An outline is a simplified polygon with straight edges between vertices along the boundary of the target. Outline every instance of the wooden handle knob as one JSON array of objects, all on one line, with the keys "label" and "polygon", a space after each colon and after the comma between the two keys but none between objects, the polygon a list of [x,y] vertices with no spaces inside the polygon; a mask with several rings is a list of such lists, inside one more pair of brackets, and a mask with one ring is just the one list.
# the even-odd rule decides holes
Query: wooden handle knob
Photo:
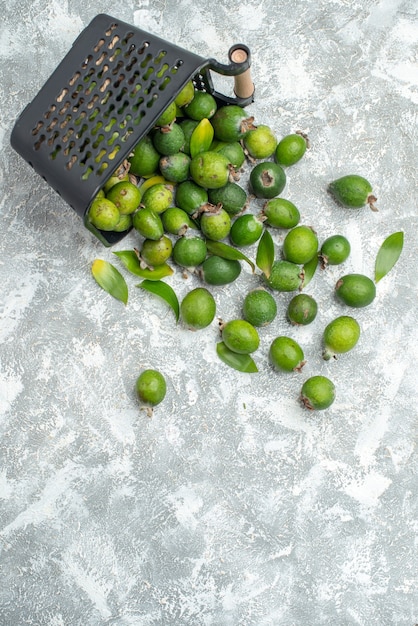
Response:
[{"label": "wooden handle knob", "polygon": [[[254,85],[252,81],[250,67],[242,73],[234,76],[234,89],[235,95],[239,98],[248,98],[252,96],[254,92]],[[232,52],[231,57],[232,62],[238,63],[242,63],[246,61],[248,57],[247,53],[244,49],[238,48]]]}]

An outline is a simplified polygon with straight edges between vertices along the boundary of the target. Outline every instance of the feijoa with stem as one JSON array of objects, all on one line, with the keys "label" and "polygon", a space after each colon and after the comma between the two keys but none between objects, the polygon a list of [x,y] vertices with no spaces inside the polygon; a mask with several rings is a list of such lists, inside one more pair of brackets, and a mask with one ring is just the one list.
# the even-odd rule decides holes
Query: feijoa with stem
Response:
[{"label": "feijoa with stem", "polygon": [[298,225],[300,218],[300,213],[295,204],[284,198],[278,197],[267,200],[262,209],[261,213],[268,225],[275,228],[286,229],[291,229]]},{"label": "feijoa with stem", "polygon": [[347,305],[356,308],[361,308],[367,306],[372,303],[376,295],[376,286],[372,279],[362,274],[356,273],[350,273],[340,278],[337,282],[335,288],[335,293],[338,299]]},{"label": "feijoa with stem", "polygon": [[374,203],[378,200],[373,193],[372,185],[367,179],[362,176],[354,174],[344,176],[333,181],[328,186],[328,191],[335,200],[344,207],[353,208],[360,208],[369,205],[372,210],[376,211],[377,209]]},{"label": "feijoa with stem", "polygon": [[230,232],[231,226],[231,219],[228,213],[220,206],[207,205],[201,214],[200,219],[200,228],[203,234],[209,239],[215,241],[219,241],[227,237]]},{"label": "feijoa with stem", "polygon": [[303,348],[293,339],[286,336],[278,336],[271,343],[269,351],[269,358],[270,362],[276,370],[287,372],[291,372],[293,371],[300,372],[305,364]]},{"label": "feijoa with stem", "polygon": [[360,337],[360,326],[354,318],[350,316],[339,316],[330,322],[326,327],[323,334],[323,340],[324,346],[323,357],[326,361],[335,358],[339,354],[345,353],[353,349],[357,343]]},{"label": "feijoa with stem", "polygon": [[232,105],[234,104],[220,107],[211,119],[211,123],[214,129],[214,134],[217,139],[223,142],[233,142],[240,141],[250,129],[255,128],[253,124],[254,119],[253,117],[249,117],[244,109],[238,105]]},{"label": "feijoa with stem", "polygon": [[146,239],[143,241],[140,253],[141,260],[149,267],[153,267],[161,265],[165,263],[171,255],[172,251],[172,244],[171,239],[164,234],[159,240]]},{"label": "feijoa with stem", "polygon": [[175,201],[177,206],[185,211],[188,215],[192,215],[199,211],[199,209],[208,203],[208,192],[203,187],[190,180],[182,182],[176,186],[175,197]]},{"label": "feijoa with stem", "polygon": [[159,154],[164,156],[173,155],[182,150],[185,140],[184,133],[180,125],[174,122],[171,126],[161,128],[153,132],[152,136],[152,140],[154,147],[159,153]]},{"label": "feijoa with stem", "polygon": [[189,228],[193,228],[194,224],[187,213],[178,207],[170,207],[161,214],[161,219],[165,232],[171,234],[180,236],[184,235]]},{"label": "feijoa with stem", "polygon": [[297,264],[284,260],[275,260],[272,265],[269,277],[264,274],[264,279],[266,283],[271,289],[283,292],[288,292],[295,291],[301,288],[303,283],[303,268]]},{"label": "feijoa with stem", "polygon": [[222,324],[221,329],[222,339],[227,348],[239,354],[249,354],[254,352],[259,348],[260,338],[258,332],[254,326],[245,320],[235,319]]},{"label": "feijoa with stem", "polygon": [[322,268],[324,268],[328,265],[338,265],[344,262],[348,257],[351,251],[351,247],[347,238],[342,235],[337,234],[329,237],[323,242],[320,250],[319,257]]},{"label": "feijoa with stem", "polygon": [[309,377],[303,384],[301,390],[300,399],[304,407],[310,410],[324,410],[332,405],[336,396],[336,391],[334,383],[327,377],[320,375]]},{"label": "feijoa with stem", "polygon": [[298,162],[304,155],[309,145],[308,137],[303,132],[299,132],[295,133],[292,133],[284,137],[279,141],[275,151],[275,158],[276,162],[283,166],[291,166]]},{"label": "feijoa with stem", "polygon": [[259,198],[271,199],[280,194],[286,186],[286,175],[282,167],[277,163],[269,161],[263,161],[254,166],[250,173],[250,184],[255,196]]},{"label": "feijoa with stem", "polygon": [[248,131],[243,138],[243,144],[249,155],[255,159],[268,159],[273,153],[277,145],[277,139],[275,134],[269,126],[262,124],[251,130]]},{"label": "feijoa with stem", "polygon": [[183,323],[191,330],[200,330],[210,325],[215,317],[216,311],[216,304],[213,296],[205,287],[196,287],[186,294],[180,304],[180,313]]},{"label": "feijoa with stem", "polygon": [[129,172],[134,175],[140,177],[146,177],[150,176],[156,172],[161,155],[155,148],[150,136],[148,134],[138,142],[133,151],[133,155],[129,157],[130,168]]},{"label": "feijoa with stem", "polygon": [[287,317],[290,322],[295,325],[307,325],[313,322],[317,315],[318,307],[316,300],[310,295],[301,293],[294,296],[288,304],[286,314],[287,312]]},{"label": "feijoa with stem", "polygon": [[245,297],[242,308],[243,318],[254,326],[257,327],[264,327],[271,323],[277,317],[277,304],[273,295],[263,288],[257,288],[250,291]]}]

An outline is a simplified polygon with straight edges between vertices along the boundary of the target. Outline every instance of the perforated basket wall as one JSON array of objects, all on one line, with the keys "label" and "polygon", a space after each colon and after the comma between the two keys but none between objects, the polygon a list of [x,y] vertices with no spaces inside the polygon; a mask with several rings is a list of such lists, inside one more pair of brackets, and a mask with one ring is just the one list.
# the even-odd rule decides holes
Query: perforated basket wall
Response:
[{"label": "perforated basket wall", "polygon": [[[12,146],[79,215],[85,217],[92,199],[119,165],[130,153],[138,141],[149,132],[160,115],[174,99],[189,80],[193,80],[196,88],[210,91],[219,100],[232,101],[214,91],[208,68],[223,74],[238,74],[247,68],[250,63],[224,66],[211,59],[204,59],[103,13],[95,17],[74,43],[71,49],[39,92],[18,118],[11,136]],[[85,224],[107,245],[117,242],[126,233],[110,233],[96,232],[85,220]]]}]

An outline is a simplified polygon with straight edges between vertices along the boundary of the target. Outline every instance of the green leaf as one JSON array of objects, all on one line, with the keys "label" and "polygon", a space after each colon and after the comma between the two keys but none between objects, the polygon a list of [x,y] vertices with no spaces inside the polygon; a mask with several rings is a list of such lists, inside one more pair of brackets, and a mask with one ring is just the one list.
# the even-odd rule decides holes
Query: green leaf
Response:
[{"label": "green leaf", "polygon": [[213,127],[207,118],[203,118],[196,127],[193,131],[190,140],[190,154],[192,158],[201,153],[208,151],[211,145],[214,134],[214,130]]},{"label": "green leaf", "polygon": [[398,260],[403,248],[404,238],[404,234],[401,230],[400,232],[395,232],[388,236],[382,244],[378,252],[375,263],[375,283],[376,283],[389,273]]},{"label": "green leaf", "polygon": [[255,265],[248,257],[238,250],[229,245],[219,241],[214,241],[207,239],[206,243],[208,251],[215,255],[225,259],[232,260],[244,261],[248,263],[252,269],[253,273],[255,270]]},{"label": "green leaf", "polygon": [[260,239],[257,247],[256,260],[257,267],[262,271],[267,278],[269,278],[271,273],[271,269],[274,261],[274,243],[271,235],[268,230],[264,230],[264,232]]},{"label": "green leaf", "polygon": [[179,302],[176,294],[170,285],[158,280],[157,281],[149,280],[144,280],[136,286],[145,290],[158,296],[167,302],[174,312],[177,321],[179,320],[180,310]]},{"label": "green leaf", "polygon": [[239,354],[232,351],[222,342],[218,342],[216,347],[217,353],[220,359],[226,364],[232,368],[242,372],[249,373],[254,373],[258,372],[258,368],[250,355],[244,354]]},{"label": "green leaf", "polygon": [[136,254],[135,250],[125,250],[121,251],[115,251],[114,254],[120,258],[125,267],[132,273],[142,278],[150,280],[158,280],[171,275],[175,272],[167,263],[157,266],[153,269],[146,268],[142,268],[137,254]]},{"label": "green leaf", "polygon": [[313,277],[315,273],[318,266],[319,260],[318,255],[315,255],[310,261],[303,266],[304,278],[303,276],[302,289],[306,287]]},{"label": "green leaf", "polygon": [[99,285],[104,290],[115,298],[121,301],[126,305],[128,300],[128,288],[125,280],[121,273],[110,263],[101,259],[94,259],[91,269],[93,277]]}]

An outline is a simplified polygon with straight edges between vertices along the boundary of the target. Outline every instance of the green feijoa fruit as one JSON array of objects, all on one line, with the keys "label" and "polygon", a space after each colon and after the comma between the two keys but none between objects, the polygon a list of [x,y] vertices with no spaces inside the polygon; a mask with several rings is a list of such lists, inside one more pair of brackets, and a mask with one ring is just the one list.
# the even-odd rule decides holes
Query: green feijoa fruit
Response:
[{"label": "green feijoa fruit", "polygon": [[176,186],[176,205],[189,215],[193,215],[194,213],[198,212],[201,207],[208,203],[208,192],[199,185],[198,185],[191,180],[185,180],[185,181]]},{"label": "green feijoa fruit", "polygon": [[107,192],[106,197],[116,205],[121,215],[127,215],[133,213],[139,206],[141,199],[141,194],[137,186],[129,181],[120,181],[111,187],[111,189]]},{"label": "green feijoa fruit", "polygon": [[338,265],[344,262],[349,256],[351,249],[349,241],[343,235],[334,235],[327,238],[322,244],[320,251],[320,259],[322,267],[324,268],[328,265]]},{"label": "green feijoa fruit", "polygon": [[175,104],[180,108],[185,106],[190,103],[193,99],[195,94],[195,90],[194,85],[192,81],[188,81],[175,98]]},{"label": "green feijoa fruit", "polygon": [[344,276],[339,279],[336,284],[335,289],[336,296],[344,303],[349,306],[356,308],[364,307],[372,303],[376,295],[376,287],[374,282],[368,277],[364,275],[356,273],[352,273]]},{"label": "green feijoa fruit", "polygon": [[242,310],[244,319],[256,327],[262,327],[271,323],[275,318],[277,314],[277,306],[276,301],[272,295],[263,288],[256,288],[248,293],[245,297]]},{"label": "green feijoa fruit", "polygon": [[228,159],[224,156],[216,152],[207,151],[199,154],[192,158],[190,165],[190,174],[195,183],[207,189],[213,189],[223,187],[228,183],[230,172],[230,165]]},{"label": "green feijoa fruit", "polygon": [[245,160],[245,153],[241,145],[238,141],[232,142],[220,142],[215,139],[215,143],[211,146],[210,150],[218,152],[226,157],[234,168],[238,169],[244,164]]},{"label": "green feijoa fruit", "polygon": [[129,175],[125,160],[112,174],[106,182],[103,187],[103,192],[106,193],[110,190],[112,186],[122,181],[129,181]]},{"label": "green feijoa fruit", "polygon": [[160,154],[166,156],[175,154],[182,149],[185,140],[183,131],[180,125],[174,122],[171,126],[155,130],[152,134],[152,141],[155,148]]},{"label": "green feijoa fruit", "polygon": [[145,207],[139,209],[133,216],[133,228],[142,236],[147,239],[158,240],[164,235],[164,227],[160,215],[151,209]]},{"label": "green feijoa fruit", "polygon": [[199,123],[199,121],[186,118],[179,122],[179,125],[183,131],[184,135],[184,142],[183,146],[182,151],[190,156],[190,140],[193,132]]},{"label": "green feijoa fruit", "polygon": [[254,166],[250,173],[250,185],[256,197],[261,198],[270,199],[280,194],[283,190],[286,184],[286,175],[282,167],[276,163],[268,161],[263,161]]},{"label": "green feijoa fruit", "polygon": [[167,107],[161,114],[155,122],[155,126],[160,127],[164,127],[170,125],[175,121],[177,112],[177,106],[174,100]]},{"label": "green feijoa fruit", "polygon": [[152,267],[161,265],[165,263],[171,255],[172,251],[172,242],[167,236],[163,235],[159,240],[146,239],[143,241],[140,253],[141,258],[147,265]]},{"label": "green feijoa fruit", "polygon": [[212,189],[208,190],[208,196],[210,203],[215,205],[222,204],[223,209],[230,215],[236,215],[245,210],[248,199],[245,190],[235,182],[228,181],[225,186],[217,189]]},{"label": "green feijoa fruit", "polygon": [[254,129],[247,132],[242,140],[245,147],[250,156],[256,159],[265,159],[270,157],[274,152],[277,145],[277,139],[275,134],[269,126],[265,125],[259,125]]},{"label": "green feijoa fruit", "polygon": [[308,378],[303,384],[301,390],[300,399],[304,407],[310,410],[324,410],[333,404],[336,394],[335,385],[329,378],[319,375]]},{"label": "green feijoa fruit", "polygon": [[145,190],[141,201],[141,205],[147,208],[151,209],[157,213],[161,213],[167,209],[172,204],[174,195],[174,190],[172,185],[162,183],[158,183]]},{"label": "green feijoa fruit", "polygon": [[283,242],[283,247],[282,249],[284,258],[287,260],[297,264],[302,264],[307,263],[317,254],[318,248],[318,239],[312,228],[304,225],[298,225],[292,229],[287,233]]},{"label": "green feijoa fruit", "polygon": [[269,277],[263,276],[266,283],[271,289],[283,292],[289,292],[298,290],[302,286],[303,280],[303,272],[301,266],[285,260],[275,260],[272,265],[270,275]]},{"label": "green feijoa fruit", "polygon": [[160,159],[159,164],[160,171],[166,180],[176,183],[186,181],[189,175],[190,157],[183,152],[178,152],[174,154],[165,156]]},{"label": "green feijoa fruit", "polygon": [[216,312],[216,303],[211,293],[205,287],[199,287],[192,290],[185,295],[180,305],[180,313],[183,323],[191,330],[199,330],[205,328],[211,324],[214,319]]},{"label": "green feijoa fruit", "polygon": [[118,222],[113,229],[114,232],[122,232],[126,231],[131,228],[132,224],[132,215],[130,214],[125,214],[120,216],[120,218]]},{"label": "green feijoa fruit", "polygon": [[269,359],[274,368],[280,371],[290,372],[295,371],[300,372],[305,364],[304,355],[303,350],[297,342],[291,338],[286,336],[278,336],[272,342],[269,351]]},{"label": "green feijoa fruit", "polygon": [[165,377],[157,370],[153,369],[147,369],[142,371],[136,382],[136,391],[140,401],[148,406],[154,407],[163,401],[166,395],[167,390]]},{"label": "green feijoa fruit", "polygon": [[161,219],[165,232],[171,234],[180,236],[184,235],[189,228],[193,228],[194,225],[187,213],[181,209],[177,207],[170,207],[164,211],[161,216]]},{"label": "green feijoa fruit", "polygon": [[201,238],[197,236],[193,237],[181,236],[175,243],[173,247],[172,256],[174,262],[183,267],[190,268],[201,265],[205,260],[207,253],[207,249],[206,242]]},{"label": "green feijoa fruit", "polygon": [[210,93],[196,90],[193,98],[191,102],[182,109],[189,118],[199,121],[205,118],[208,119],[212,118],[217,109],[216,100]]},{"label": "green feijoa fruit", "polygon": [[146,135],[143,139],[138,142],[133,151],[133,153],[128,160],[130,164],[130,173],[140,177],[146,177],[150,176],[156,172],[161,155],[155,148],[149,135]]},{"label": "green feijoa fruit", "polygon": [[283,166],[291,166],[298,162],[304,155],[308,146],[308,138],[302,133],[292,133],[282,138],[277,145],[275,152],[275,158],[276,162]]},{"label": "green feijoa fruit", "polygon": [[89,209],[88,218],[92,225],[96,227],[97,229],[105,231],[113,231],[114,227],[118,224],[120,218],[120,214],[119,210],[113,202],[106,198],[100,197],[96,197],[93,201]]},{"label": "green feijoa fruit", "polygon": [[200,228],[205,237],[214,241],[220,241],[229,235],[231,227],[231,219],[228,213],[221,207],[217,207],[211,206],[211,208],[203,212],[200,218]]},{"label": "green feijoa fruit", "polygon": [[365,178],[359,175],[353,174],[344,176],[331,182],[328,186],[328,190],[332,197],[340,204],[349,208],[361,208],[368,204],[373,210],[377,210],[374,204],[378,198],[374,196],[371,183]]},{"label": "green feijoa fruit", "polygon": [[226,259],[213,254],[204,260],[201,267],[201,274],[203,279],[207,284],[219,286],[231,283],[237,279],[241,272],[241,265],[238,260]]},{"label": "green feijoa fruit", "polygon": [[267,200],[262,209],[261,214],[265,219],[266,224],[274,228],[289,229],[293,228],[298,225],[300,218],[300,213],[297,207],[290,201],[280,197]]},{"label": "green feijoa fruit", "polygon": [[224,344],[231,350],[239,354],[249,354],[257,350],[260,344],[260,340],[258,332],[254,326],[245,320],[236,319],[227,322],[222,327],[221,331]]},{"label": "green feijoa fruit", "polygon": [[288,304],[286,314],[287,312],[287,317],[290,322],[295,325],[307,325],[313,322],[317,315],[318,307],[316,300],[311,296],[307,294],[298,294],[292,298]]},{"label": "green feijoa fruit", "polygon": [[245,214],[236,218],[232,224],[231,229],[229,234],[231,241],[235,246],[239,247],[251,245],[258,241],[263,231],[263,224],[258,217],[252,214]]},{"label": "green feijoa fruit", "polygon": [[357,321],[352,316],[339,316],[330,322],[326,327],[323,334],[323,341],[324,345],[323,358],[329,360],[336,357],[337,354],[341,354],[349,351],[354,348],[358,341],[360,336],[360,327]]},{"label": "green feijoa fruit", "polygon": [[240,141],[250,129],[254,128],[253,123],[254,119],[253,117],[249,117],[244,109],[238,105],[227,105],[219,108],[211,119],[211,123],[214,129],[215,138],[225,143]]}]

